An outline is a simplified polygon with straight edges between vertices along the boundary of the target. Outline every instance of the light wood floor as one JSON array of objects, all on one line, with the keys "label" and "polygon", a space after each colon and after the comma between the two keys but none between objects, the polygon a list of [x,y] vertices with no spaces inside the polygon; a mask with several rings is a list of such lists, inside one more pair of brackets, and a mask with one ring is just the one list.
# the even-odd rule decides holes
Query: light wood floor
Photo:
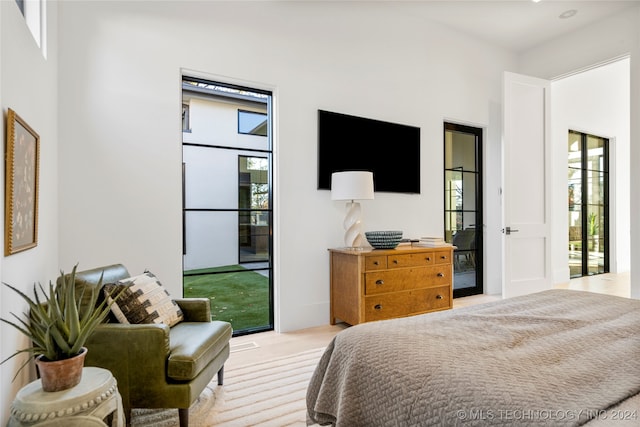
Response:
[{"label": "light wood floor", "polygon": [[[297,353],[303,351],[326,346],[335,335],[348,326],[344,324],[322,326],[284,333],[279,333],[272,331],[231,338],[231,355],[225,366],[229,368],[236,367]],[[621,274],[605,274],[574,279],[568,283],[555,286],[559,288],[563,288],[588,291],[626,297],[630,296],[629,273]],[[454,309],[461,307],[499,300],[501,296],[491,295],[478,295],[454,299]]]},{"label": "light wood floor", "polygon": [[630,272],[617,274],[609,273],[573,279],[568,283],[555,286],[558,288],[581,290],[630,298]]}]

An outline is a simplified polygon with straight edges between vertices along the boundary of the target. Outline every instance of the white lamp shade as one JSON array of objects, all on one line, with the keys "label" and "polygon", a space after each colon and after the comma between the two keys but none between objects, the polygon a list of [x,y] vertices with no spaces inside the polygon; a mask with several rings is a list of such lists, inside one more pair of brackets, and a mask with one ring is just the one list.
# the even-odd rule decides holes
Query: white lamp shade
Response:
[{"label": "white lamp shade", "polygon": [[374,192],[373,173],[365,171],[346,171],[344,172],[336,172],[332,174],[331,191],[331,196],[332,200],[359,200],[374,199]]}]

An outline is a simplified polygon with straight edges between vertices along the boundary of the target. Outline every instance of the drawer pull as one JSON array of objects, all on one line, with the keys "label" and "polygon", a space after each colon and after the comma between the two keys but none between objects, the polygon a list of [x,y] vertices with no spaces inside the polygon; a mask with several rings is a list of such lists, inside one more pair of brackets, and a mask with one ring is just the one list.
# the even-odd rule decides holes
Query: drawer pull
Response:
[{"label": "drawer pull", "polygon": [[380,304],[378,304],[374,306],[375,311],[376,310],[380,310],[382,309],[382,305]]},{"label": "drawer pull", "polygon": [[445,274],[441,272],[436,275],[439,277],[445,277]]},{"label": "drawer pull", "polygon": [[431,261],[431,258],[430,257],[426,257],[426,261]]},{"label": "drawer pull", "polygon": [[379,265],[379,261],[374,261],[373,264],[377,266]]},{"label": "drawer pull", "polygon": [[441,259],[447,259],[447,256],[443,255],[442,254]]},{"label": "drawer pull", "polygon": [[382,285],[384,284],[384,280],[380,279],[379,279],[374,283],[377,285]]},{"label": "drawer pull", "polygon": [[443,299],[443,296],[438,294],[436,297],[436,299],[440,300]]},{"label": "drawer pull", "polygon": [[398,260],[396,259],[394,259],[393,262],[394,264],[398,264]]}]

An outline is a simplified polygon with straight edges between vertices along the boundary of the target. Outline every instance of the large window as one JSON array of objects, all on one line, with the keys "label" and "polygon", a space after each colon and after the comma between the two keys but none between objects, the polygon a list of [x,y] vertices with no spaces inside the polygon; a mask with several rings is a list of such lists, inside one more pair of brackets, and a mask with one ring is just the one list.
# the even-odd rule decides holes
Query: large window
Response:
[{"label": "large window", "polygon": [[576,277],[604,273],[609,271],[609,196],[608,139],[574,131],[569,131],[568,144],[568,212],[569,231],[568,240],[570,277]]},{"label": "large window", "polygon": [[270,124],[271,94],[263,91],[185,77],[183,81],[182,118],[183,137],[184,191],[183,227],[184,233],[184,295],[188,297],[204,297],[210,301],[212,318],[231,322],[236,335],[273,329],[273,248],[272,157]]}]

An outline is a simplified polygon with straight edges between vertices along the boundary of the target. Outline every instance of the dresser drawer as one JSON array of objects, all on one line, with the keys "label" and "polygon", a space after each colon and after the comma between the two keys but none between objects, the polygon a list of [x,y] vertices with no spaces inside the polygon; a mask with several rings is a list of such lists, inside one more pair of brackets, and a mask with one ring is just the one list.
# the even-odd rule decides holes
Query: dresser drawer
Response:
[{"label": "dresser drawer", "polygon": [[399,254],[389,255],[387,258],[387,265],[389,269],[411,267],[434,265],[435,259],[435,253],[429,252],[427,253],[417,253]]},{"label": "dresser drawer", "polygon": [[365,271],[378,270],[383,269],[387,269],[387,256],[383,255],[377,256],[369,256],[365,257]]},{"label": "dresser drawer", "polygon": [[452,284],[451,269],[450,265],[443,265],[439,266],[410,268],[371,272],[365,273],[365,294],[367,295],[400,291]]},{"label": "dresser drawer", "polygon": [[380,320],[423,313],[430,311],[450,308],[450,286],[440,286],[442,287],[429,288],[406,291],[389,294],[384,294],[369,296],[365,296],[365,321]]},{"label": "dresser drawer", "polygon": [[436,264],[450,264],[451,262],[451,251],[447,250],[448,251],[438,251],[434,253],[435,263]]}]

